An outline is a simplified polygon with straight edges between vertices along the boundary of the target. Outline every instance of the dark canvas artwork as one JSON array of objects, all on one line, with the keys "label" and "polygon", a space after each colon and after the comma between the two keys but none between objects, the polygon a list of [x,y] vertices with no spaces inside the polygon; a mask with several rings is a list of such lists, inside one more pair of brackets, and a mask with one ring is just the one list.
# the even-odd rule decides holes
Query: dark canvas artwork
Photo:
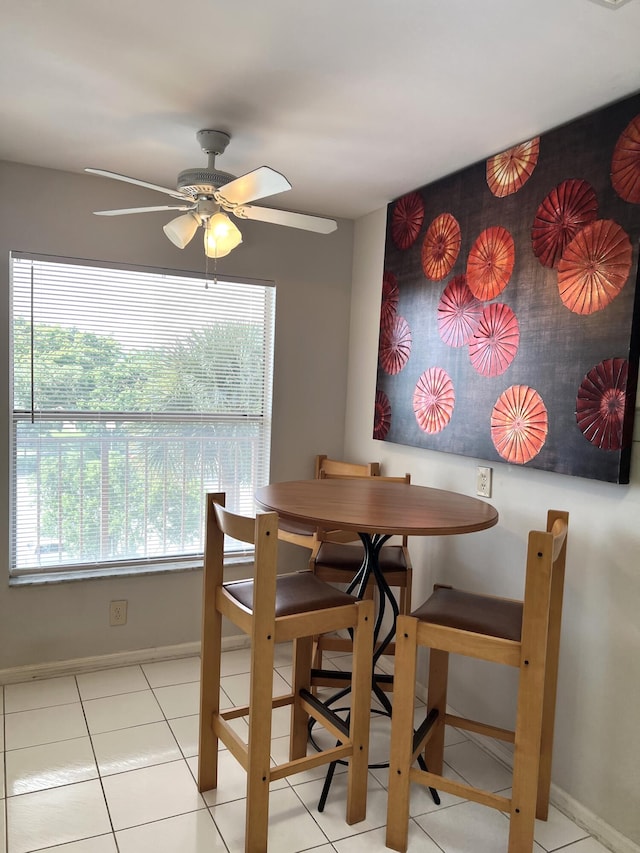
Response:
[{"label": "dark canvas artwork", "polygon": [[628,483],[638,369],[640,301],[637,296],[640,225],[640,96],[634,96],[581,118],[407,194],[388,205],[373,435],[376,439],[617,483]]}]

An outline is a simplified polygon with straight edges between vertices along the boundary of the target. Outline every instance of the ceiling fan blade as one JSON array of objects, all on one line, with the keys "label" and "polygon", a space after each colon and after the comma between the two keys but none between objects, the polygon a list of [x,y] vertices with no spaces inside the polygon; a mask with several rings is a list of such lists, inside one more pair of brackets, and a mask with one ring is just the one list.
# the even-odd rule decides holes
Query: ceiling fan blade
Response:
[{"label": "ceiling fan blade", "polygon": [[160,206],[156,206],[135,208],[94,211],[94,214],[99,215],[111,216],[129,214],[172,210],[185,211],[195,209],[195,205],[164,205]]},{"label": "ceiling fan blade", "polygon": [[233,212],[240,218],[266,222],[297,228],[324,234],[330,234],[338,228],[335,220],[304,214],[287,211],[255,206],[237,207]]},{"label": "ceiling fan blade", "polygon": [[241,204],[292,189],[291,183],[281,174],[267,166],[263,166],[237,178],[224,186],[215,194],[217,200],[232,205]]},{"label": "ceiling fan blade", "polygon": [[140,186],[167,194],[177,199],[184,200],[189,197],[184,194],[179,191],[154,184],[130,177],[104,170],[92,168],[85,168],[85,172],[118,180]]}]

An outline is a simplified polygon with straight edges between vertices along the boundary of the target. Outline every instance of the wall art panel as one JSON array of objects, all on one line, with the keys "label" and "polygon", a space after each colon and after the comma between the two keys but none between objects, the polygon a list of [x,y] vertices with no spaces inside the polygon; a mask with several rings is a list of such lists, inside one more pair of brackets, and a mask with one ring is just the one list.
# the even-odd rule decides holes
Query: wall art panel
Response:
[{"label": "wall art panel", "polygon": [[403,196],[388,206],[373,436],[377,439],[616,483],[628,483],[640,344],[640,299],[638,295],[638,247],[640,236],[640,94],[562,126]]}]

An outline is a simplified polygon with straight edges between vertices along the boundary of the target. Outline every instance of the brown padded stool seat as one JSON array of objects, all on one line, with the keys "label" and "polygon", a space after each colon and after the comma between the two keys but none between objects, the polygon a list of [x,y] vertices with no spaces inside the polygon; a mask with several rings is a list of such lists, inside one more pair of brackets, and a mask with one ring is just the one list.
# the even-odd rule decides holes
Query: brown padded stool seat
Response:
[{"label": "brown padded stool seat", "polygon": [[[320,545],[315,558],[315,568],[329,568],[347,572],[353,575],[364,559],[364,547],[360,544],[347,544],[324,542]],[[378,563],[383,573],[407,570],[407,565],[402,546],[389,545],[380,549]]]},{"label": "brown padded stool seat", "polygon": [[[298,613],[353,604],[356,599],[352,596],[332,587],[316,578],[312,572],[306,571],[279,576],[276,581],[276,595],[275,612],[276,618],[292,615]],[[253,581],[239,581],[225,584],[225,588],[241,605],[253,611]]]},{"label": "brown padded stool seat", "polygon": [[411,614],[421,621],[459,629],[520,642],[521,638],[523,607],[521,602],[478,595],[449,587],[436,585],[432,594],[424,603]]}]

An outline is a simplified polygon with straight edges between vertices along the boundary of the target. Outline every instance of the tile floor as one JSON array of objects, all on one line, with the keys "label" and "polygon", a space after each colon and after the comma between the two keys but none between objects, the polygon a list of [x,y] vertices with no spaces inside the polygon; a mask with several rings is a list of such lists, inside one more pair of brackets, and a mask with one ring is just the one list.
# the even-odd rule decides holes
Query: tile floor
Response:
[{"label": "tile floor", "polygon": [[[231,853],[243,850],[245,775],[227,752],[220,753],[220,788],[200,796],[196,787],[199,658],[193,657],[0,686],[0,853],[30,853],[43,850],[59,853]],[[384,850],[387,770],[370,770],[367,820],[351,827],[344,822],[344,772],[336,774],[324,813],[316,811],[324,773],[321,769],[274,783],[270,800],[269,850],[279,853],[313,850],[317,853],[370,853]],[[493,853],[506,849],[508,819],[502,814],[444,794],[442,806],[436,807],[425,790],[412,791],[409,851],[425,853]],[[447,742],[446,757],[451,774],[498,791],[509,786],[509,776],[503,766],[460,734]],[[537,823],[535,852],[604,853],[607,849],[553,807],[548,823]],[[224,653],[222,686],[229,707],[246,701],[249,652],[244,649]],[[275,692],[285,692],[290,676],[290,649],[278,647],[274,683]],[[372,726],[372,754],[379,761],[388,743],[388,721],[374,714]],[[281,761],[286,747],[286,708],[274,713],[273,758]],[[349,659],[336,655],[327,663],[337,667]]]}]

